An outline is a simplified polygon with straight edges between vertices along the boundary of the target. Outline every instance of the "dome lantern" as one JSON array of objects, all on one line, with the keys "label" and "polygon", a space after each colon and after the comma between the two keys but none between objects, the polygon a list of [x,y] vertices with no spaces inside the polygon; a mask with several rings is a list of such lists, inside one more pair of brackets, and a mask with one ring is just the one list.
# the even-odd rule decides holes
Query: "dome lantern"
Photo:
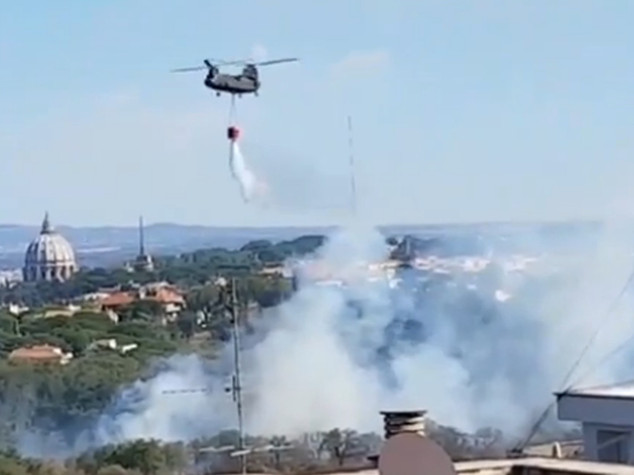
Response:
[{"label": "dome lantern", "polygon": [[53,232],[53,229],[50,224],[49,214],[48,211],[45,214],[42,224],[41,230],[40,234],[49,234]]}]

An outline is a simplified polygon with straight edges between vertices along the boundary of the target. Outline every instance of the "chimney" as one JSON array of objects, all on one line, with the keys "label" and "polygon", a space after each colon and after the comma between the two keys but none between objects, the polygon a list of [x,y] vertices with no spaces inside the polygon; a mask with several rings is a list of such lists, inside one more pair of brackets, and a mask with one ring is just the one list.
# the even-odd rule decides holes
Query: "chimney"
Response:
[{"label": "chimney", "polygon": [[425,428],[425,416],[427,411],[383,411],[381,413],[384,419],[384,438],[388,439],[393,436],[400,433],[416,433],[424,436]]},{"label": "chimney", "polygon": [[[421,411],[381,411],[384,421],[384,437],[386,440],[395,435],[401,433],[414,433],[424,435],[425,429],[425,418],[427,411],[419,410]],[[379,454],[375,454],[367,457],[374,467],[378,467]]]}]

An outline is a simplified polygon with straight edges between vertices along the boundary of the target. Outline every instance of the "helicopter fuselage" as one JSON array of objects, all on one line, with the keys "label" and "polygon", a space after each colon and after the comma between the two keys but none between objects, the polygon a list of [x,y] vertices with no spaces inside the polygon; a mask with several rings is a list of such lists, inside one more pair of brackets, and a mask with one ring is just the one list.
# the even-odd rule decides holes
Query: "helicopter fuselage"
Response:
[{"label": "helicopter fuselage", "polygon": [[205,86],[217,92],[224,92],[239,95],[252,93],[253,94],[257,93],[260,86],[259,80],[255,78],[249,77],[243,74],[235,75],[218,73],[214,74],[209,74],[204,81]]}]

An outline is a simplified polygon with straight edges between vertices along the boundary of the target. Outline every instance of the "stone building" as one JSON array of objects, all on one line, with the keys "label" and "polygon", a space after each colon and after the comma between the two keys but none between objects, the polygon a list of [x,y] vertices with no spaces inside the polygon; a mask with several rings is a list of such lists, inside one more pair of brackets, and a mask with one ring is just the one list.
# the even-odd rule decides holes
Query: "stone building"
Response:
[{"label": "stone building", "polygon": [[77,265],[73,248],[65,238],[54,230],[49,221],[48,213],[45,214],[40,233],[29,245],[26,251],[23,272],[23,279],[28,282],[39,281],[63,281],[69,279],[77,270]]}]

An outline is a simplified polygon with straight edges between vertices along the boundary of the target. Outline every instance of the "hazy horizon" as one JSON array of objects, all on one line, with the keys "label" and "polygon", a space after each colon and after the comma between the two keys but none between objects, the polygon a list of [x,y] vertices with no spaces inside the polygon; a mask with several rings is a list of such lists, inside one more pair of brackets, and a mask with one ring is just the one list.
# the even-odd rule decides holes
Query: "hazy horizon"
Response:
[{"label": "hazy horizon", "polygon": [[[381,228],[402,227],[458,227],[467,226],[542,225],[573,224],[597,224],[606,220],[598,217],[594,218],[589,218],[583,218],[528,220],[471,221],[456,222],[400,222],[370,223],[375,227]],[[144,228],[160,226],[212,228],[221,229],[260,229],[295,228],[299,229],[312,228],[329,228],[346,226],[349,221],[336,222],[320,224],[248,224],[225,224],[221,225],[197,223],[189,223],[166,221],[149,222],[144,220]],[[63,228],[78,229],[85,228],[96,229],[104,228],[138,229],[138,221],[126,223],[98,224],[66,223],[54,222],[51,217],[51,223],[54,228]],[[0,222],[0,227],[41,227],[41,220],[35,223],[23,222]]]}]

